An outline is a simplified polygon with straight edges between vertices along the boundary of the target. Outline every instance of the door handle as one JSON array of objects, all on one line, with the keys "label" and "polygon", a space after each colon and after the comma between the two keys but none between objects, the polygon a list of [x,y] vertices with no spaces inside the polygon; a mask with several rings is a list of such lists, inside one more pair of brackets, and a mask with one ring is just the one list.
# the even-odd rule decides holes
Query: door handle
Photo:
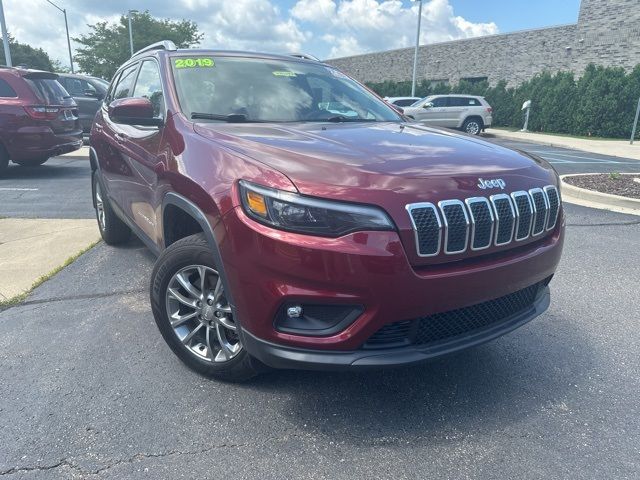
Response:
[{"label": "door handle", "polygon": [[100,133],[104,130],[103,129],[102,125],[96,123],[95,122],[94,127],[96,131],[96,132]]},{"label": "door handle", "polygon": [[125,142],[127,140],[127,136],[123,134],[119,133],[115,133],[114,136],[117,142],[121,144]]}]

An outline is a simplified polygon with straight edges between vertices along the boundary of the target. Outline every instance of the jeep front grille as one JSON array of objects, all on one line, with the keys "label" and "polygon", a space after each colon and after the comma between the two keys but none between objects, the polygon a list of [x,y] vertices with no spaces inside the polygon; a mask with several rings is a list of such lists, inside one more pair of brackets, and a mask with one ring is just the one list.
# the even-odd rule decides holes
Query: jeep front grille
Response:
[{"label": "jeep front grille", "polygon": [[419,256],[426,257],[439,255],[442,249],[446,255],[460,254],[468,250],[478,251],[492,246],[502,246],[537,236],[554,228],[558,218],[561,201],[557,187],[550,185],[543,188],[535,188],[528,191],[516,191],[509,195],[503,193],[492,195],[488,198],[482,197],[473,197],[463,200],[455,199],[439,201],[437,207],[431,203],[419,203],[407,205],[407,210],[411,219],[416,241],[416,248]]}]

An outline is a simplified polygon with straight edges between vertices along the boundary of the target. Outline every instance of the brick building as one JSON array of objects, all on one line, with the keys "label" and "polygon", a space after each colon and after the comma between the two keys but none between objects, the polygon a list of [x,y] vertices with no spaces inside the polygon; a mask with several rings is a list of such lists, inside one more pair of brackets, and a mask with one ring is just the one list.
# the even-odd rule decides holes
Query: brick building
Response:
[{"label": "brick building", "polygon": [[[477,80],[487,79],[492,85],[504,79],[512,87],[543,71],[574,71],[578,76],[589,63],[606,66],[621,66],[628,70],[640,63],[640,0],[582,0],[577,24],[574,24],[425,45],[419,48],[417,77],[419,81],[426,79],[436,82],[456,83],[462,79]],[[399,81],[411,80],[413,63],[414,47],[334,59],[327,61],[364,82]]]}]

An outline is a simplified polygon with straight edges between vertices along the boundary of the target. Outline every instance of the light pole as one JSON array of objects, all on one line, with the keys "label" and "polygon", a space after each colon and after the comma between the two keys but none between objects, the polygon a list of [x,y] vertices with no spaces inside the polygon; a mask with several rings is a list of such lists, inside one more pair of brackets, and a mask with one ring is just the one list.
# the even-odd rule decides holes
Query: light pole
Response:
[{"label": "light pole", "polygon": [[422,0],[411,0],[414,1],[419,1],[418,21],[417,26],[416,43],[414,56],[413,71],[412,83],[411,96],[414,97],[415,95],[416,80],[417,68],[418,54],[420,38],[421,21],[422,13]]},{"label": "light pole", "polygon": [[4,10],[2,0],[0,0],[0,26],[2,31],[4,51],[5,55],[5,61],[7,66],[10,67],[12,66],[11,54],[10,53],[9,39],[6,27],[4,14]]},{"label": "light pole", "polygon": [[70,65],[71,73],[75,73],[74,70],[73,60],[69,34],[68,24],[66,10],[61,8],[50,0],[47,0],[48,4],[49,3],[60,11],[64,14],[66,32],[68,47]]},{"label": "light pole", "polygon": [[139,12],[136,10],[128,10],[128,24],[129,34],[130,46],[131,56],[133,56],[134,52],[133,40],[132,31],[132,14],[135,14]]}]

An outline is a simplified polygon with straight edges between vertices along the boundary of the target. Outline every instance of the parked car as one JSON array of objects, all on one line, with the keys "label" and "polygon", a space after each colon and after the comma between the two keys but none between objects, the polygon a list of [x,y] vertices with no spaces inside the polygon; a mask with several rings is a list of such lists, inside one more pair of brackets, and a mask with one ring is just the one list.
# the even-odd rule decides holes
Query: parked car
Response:
[{"label": "parked car", "polygon": [[79,114],[83,132],[89,133],[91,129],[95,115],[99,108],[106,93],[109,83],[105,80],[96,77],[72,74],[59,74],[58,80],[75,100],[78,106]]},{"label": "parked car", "polygon": [[385,97],[384,100],[388,103],[395,106],[400,107],[408,107],[421,100],[421,97]]},{"label": "parked car", "polygon": [[483,97],[467,95],[451,94],[447,95],[437,95],[429,96],[410,107],[404,108],[405,115],[429,126],[435,126],[459,129],[469,134],[478,135],[487,127],[492,124],[492,108]]},{"label": "parked car", "polygon": [[76,150],[82,146],[82,132],[78,116],[77,105],[57,80],[58,76],[54,73],[18,68],[0,67],[0,174],[6,169],[9,161],[22,166],[35,166],[43,164],[49,157]]},{"label": "parked car", "polygon": [[[229,380],[247,379],[265,367],[316,369],[354,369],[415,363],[491,340],[518,327],[545,311],[549,304],[549,284],[560,258],[565,231],[557,174],[545,160],[480,140],[474,141],[406,122],[394,109],[334,67],[314,60],[267,54],[177,48],[169,41],[140,50],[117,71],[91,131],[92,192],[100,234],[110,246],[127,241],[132,230],[158,256],[151,276],[150,299],[155,322],[167,343],[182,361],[200,373]],[[358,117],[342,115],[322,108],[338,102]]]}]

